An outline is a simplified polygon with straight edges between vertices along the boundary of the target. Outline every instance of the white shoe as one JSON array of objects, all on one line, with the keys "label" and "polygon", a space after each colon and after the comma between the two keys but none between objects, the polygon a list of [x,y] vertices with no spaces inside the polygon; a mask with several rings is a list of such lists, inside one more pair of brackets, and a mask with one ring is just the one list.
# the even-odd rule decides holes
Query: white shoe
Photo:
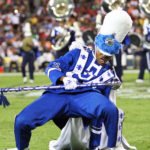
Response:
[{"label": "white shoe", "polygon": [[131,146],[127,141],[123,135],[122,137],[122,144],[125,149],[137,150],[135,146]]},{"label": "white shoe", "polygon": [[56,140],[53,140],[49,142],[49,150],[55,150],[56,147],[55,146]]},{"label": "white shoe", "polygon": [[[11,148],[9,149],[3,149],[6,150],[19,150],[16,148]],[[29,148],[25,148],[24,150],[31,150]]]},{"label": "white shoe", "polygon": [[58,140],[53,140],[49,142],[49,150],[68,150],[72,149],[70,148],[70,144],[64,145],[64,143],[60,143],[60,141]]},{"label": "white shoe", "polygon": [[124,148],[122,144],[118,145],[120,146],[117,146],[111,150],[128,150]]},{"label": "white shoe", "polygon": [[11,148],[9,149],[3,149],[6,150],[19,150],[16,148]]},{"label": "white shoe", "polygon": [[142,83],[145,82],[141,79],[138,79],[137,78],[136,83]]},{"label": "white shoe", "polygon": [[30,79],[30,83],[34,83],[34,80]]},{"label": "white shoe", "polygon": [[128,150],[124,148],[122,144],[120,144],[120,145],[113,148],[106,148],[102,150]]},{"label": "white shoe", "polygon": [[30,148],[28,147],[23,150],[30,150]]},{"label": "white shoe", "polygon": [[103,148],[105,149],[101,149],[104,150],[114,150],[114,148]]},{"label": "white shoe", "polygon": [[27,81],[27,77],[24,77],[23,80],[24,83],[28,82]]}]

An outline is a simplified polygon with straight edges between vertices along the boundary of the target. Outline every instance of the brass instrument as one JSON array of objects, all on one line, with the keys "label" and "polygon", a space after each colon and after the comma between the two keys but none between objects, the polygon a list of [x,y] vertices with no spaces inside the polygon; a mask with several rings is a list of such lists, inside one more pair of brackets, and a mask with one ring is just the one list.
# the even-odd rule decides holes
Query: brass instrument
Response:
[{"label": "brass instrument", "polygon": [[68,43],[71,37],[71,36],[70,32],[67,32],[63,34],[57,41],[55,45],[53,43],[52,45],[52,49],[55,51],[59,51],[63,49]]},{"label": "brass instrument", "polygon": [[142,36],[139,34],[135,32],[131,33],[129,33],[129,37],[130,41],[131,42],[129,47],[131,52],[129,53],[136,53],[134,52],[138,51],[139,47],[141,47],[142,43]]},{"label": "brass instrument", "polygon": [[139,0],[139,7],[142,13],[143,12],[149,19],[150,17],[150,0]]},{"label": "brass instrument", "polygon": [[[58,21],[62,21],[69,17],[72,13],[74,9],[74,4],[73,0],[50,0],[47,6],[47,9],[50,15],[53,19]],[[58,40],[57,39],[55,44],[52,44],[52,49],[55,51],[59,51],[65,47],[69,42],[71,38],[71,36],[70,32],[66,30],[67,31],[60,35],[60,36]]]},{"label": "brass instrument", "polygon": [[125,0],[102,0],[102,7],[104,11],[108,13],[109,12],[115,9],[123,8],[125,4]]},{"label": "brass instrument", "polygon": [[47,9],[49,13],[52,18],[58,21],[60,21],[66,18],[73,12],[74,8],[74,4],[73,0],[50,0],[47,6]]}]

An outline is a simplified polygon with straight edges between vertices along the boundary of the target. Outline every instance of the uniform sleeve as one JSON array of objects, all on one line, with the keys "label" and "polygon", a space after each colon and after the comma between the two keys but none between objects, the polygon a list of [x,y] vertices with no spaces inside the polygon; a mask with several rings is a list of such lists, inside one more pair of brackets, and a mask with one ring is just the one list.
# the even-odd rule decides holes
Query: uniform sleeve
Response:
[{"label": "uniform sleeve", "polygon": [[65,74],[68,70],[69,72],[71,67],[75,62],[76,57],[78,57],[80,52],[80,50],[79,49],[75,49],[75,50],[70,51],[63,56],[58,59],[51,62],[50,62],[45,71],[46,74],[54,85],[58,84],[59,79],[60,77],[65,76]]}]

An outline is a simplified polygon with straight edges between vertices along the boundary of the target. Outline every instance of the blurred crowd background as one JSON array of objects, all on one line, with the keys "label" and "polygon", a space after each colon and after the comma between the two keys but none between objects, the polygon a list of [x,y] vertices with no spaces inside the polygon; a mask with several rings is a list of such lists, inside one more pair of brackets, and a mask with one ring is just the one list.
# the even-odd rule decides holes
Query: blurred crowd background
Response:
[{"label": "blurred crowd background", "polygon": [[[47,10],[47,6],[48,0],[0,0],[0,72],[10,72],[17,71],[17,72],[21,71],[22,53],[22,43],[24,36],[24,28],[26,22],[30,22],[32,31],[32,37],[34,41],[34,47],[38,50],[39,54],[36,58],[35,65],[35,71],[41,71],[42,67],[42,61],[37,58],[45,55],[45,61],[49,62],[55,59],[50,41],[50,37],[52,29],[57,23],[56,21],[52,19]],[[74,0],[75,8],[73,14],[68,18],[67,23],[68,26],[73,26],[76,22],[80,28],[80,32],[75,33],[76,37],[80,36],[82,39],[82,33],[87,30],[92,30],[93,32],[97,32],[97,28],[96,17],[98,13],[101,17],[101,23],[106,13],[101,7],[101,0]],[[130,33],[136,33],[142,37],[143,35],[143,24],[146,17],[142,12],[141,14],[139,7],[138,0],[127,0],[125,4],[124,8],[129,14],[133,20],[133,26]],[[135,69],[139,68],[139,62],[140,56],[136,55],[136,51],[139,51],[141,48],[141,44],[136,50],[130,51],[126,54],[126,62],[124,67],[128,69],[129,68]]]}]

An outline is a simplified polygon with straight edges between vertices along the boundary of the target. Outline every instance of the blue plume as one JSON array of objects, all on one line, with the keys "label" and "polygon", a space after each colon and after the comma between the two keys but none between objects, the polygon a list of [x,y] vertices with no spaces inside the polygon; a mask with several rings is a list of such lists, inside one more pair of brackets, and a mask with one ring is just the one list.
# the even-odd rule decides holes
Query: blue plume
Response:
[{"label": "blue plume", "polygon": [[98,34],[95,39],[95,40],[94,44],[101,50],[109,54],[118,54],[121,48],[121,43],[120,43],[115,39],[114,35],[106,35]]},{"label": "blue plume", "polygon": [[10,104],[6,97],[4,96],[2,92],[1,91],[0,98],[0,105],[3,105],[4,109],[7,105],[8,107]]}]

